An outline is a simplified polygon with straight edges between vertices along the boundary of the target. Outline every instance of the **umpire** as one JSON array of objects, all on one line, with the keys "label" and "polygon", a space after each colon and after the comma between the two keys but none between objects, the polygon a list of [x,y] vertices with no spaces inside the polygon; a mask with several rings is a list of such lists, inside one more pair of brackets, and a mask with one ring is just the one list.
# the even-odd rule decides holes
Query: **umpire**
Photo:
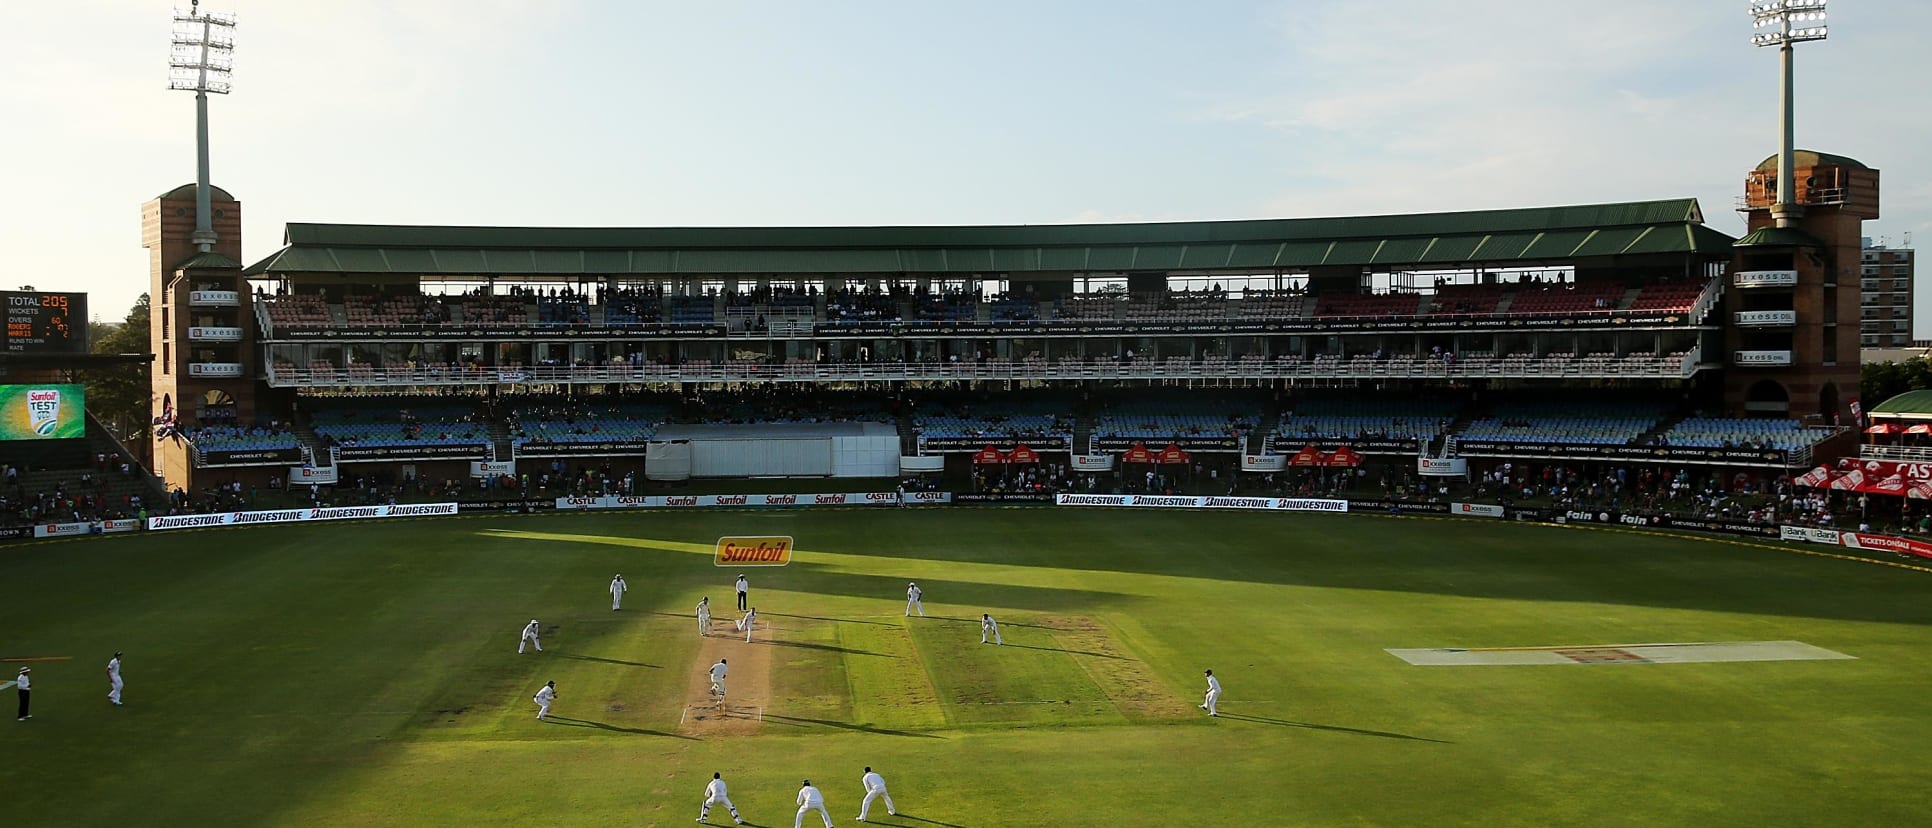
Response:
[{"label": "umpire", "polygon": [[18,698],[18,721],[24,721],[31,718],[30,709],[30,667],[21,667],[17,676],[16,683]]}]

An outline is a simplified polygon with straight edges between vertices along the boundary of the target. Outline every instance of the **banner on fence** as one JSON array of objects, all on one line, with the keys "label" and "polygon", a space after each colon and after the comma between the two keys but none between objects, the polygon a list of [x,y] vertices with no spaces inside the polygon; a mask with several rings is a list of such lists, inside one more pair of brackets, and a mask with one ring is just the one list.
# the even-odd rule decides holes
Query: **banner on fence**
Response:
[{"label": "banner on fence", "polygon": [[1836,530],[1786,525],[1779,527],[1780,539],[1788,541],[1796,541],[1829,545],[1841,545],[1840,533]]},{"label": "banner on fence", "polygon": [[319,467],[304,465],[292,467],[290,473],[290,483],[295,486],[304,486],[313,484],[324,485],[333,485],[338,483],[339,477],[337,466]]},{"label": "banner on fence", "polygon": [[469,466],[469,477],[473,479],[502,477],[515,474],[515,461],[470,461]]},{"label": "banner on fence", "polygon": [[1932,559],[1932,543],[1914,539],[1858,532],[1844,532],[1841,537],[1843,546],[1868,551],[1881,551]]},{"label": "banner on fence", "polygon": [[1267,473],[1284,471],[1287,467],[1289,457],[1285,455],[1272,454],[1268,455],[1254,455],[1248,454],[1242,456],[1241,465],[1241,471]]},{"label": "banner on fence", "polygon": [[1505,509],[1499,505],[1459,503],[1451,503],[1451,514],[1466,516],[1488,517],[1501,518],[1505,516]]},{"label": "banner on fence", "polygon": [[1181,508],[1335,512],[1348,512],[1350,502],[1343,500],[1274,497],[1131,495],[1061,494],[1056,496],[1055,503],[1060,506],[1093,506],[1147,508]]},{"label": "banner on fence", "polygon": [[593,496],[556,498],[555,508],[581,510],[639,508],[774,507],[868,505],[897,505],[900,501],[896,492],[868,492],[864,493],[685,495],[663,496]]},{"label": "banner on fence", "polygon": [[34,526],[33,537],[38,538],[69,537],[87,535],[93,533],[97,524],[90,522],[71,522],[67,523],[41,524]]},{"label": "banner on fence", "polygon": [[155,530],[265,524],[296,523],[322,521],[453,515],[458,514],[458,505],[453,503],[307,508],[278,510],[162,516],[148,518],[147,529]]}]

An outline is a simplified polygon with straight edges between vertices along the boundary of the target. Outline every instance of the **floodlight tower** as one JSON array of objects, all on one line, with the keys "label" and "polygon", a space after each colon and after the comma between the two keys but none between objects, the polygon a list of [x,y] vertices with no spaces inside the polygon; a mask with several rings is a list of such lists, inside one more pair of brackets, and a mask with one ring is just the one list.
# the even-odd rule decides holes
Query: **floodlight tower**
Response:
[{"label": "floodlight tower", "polygon": [[1759,47],[1777,46],[1780,52],[1781,66],[1781,138],[1776,198],[1772,213],[1778,227],[1791,228],[1804,211],[1797,201],[1794,183],[1795,128],[1794,121],[1794,47],[1796,43],[1825,40],[1829,30],[1825,24],[1827,0],[1751,0],[1750,7],[1756,31],[1751,40]]},{"label": "floodlight tower", "polygon": [[230,91],[236,17],[231,13],[204,12],[198,8],[198,0],[191,0],[191,9],[185,12],[177,9],[174,16],[169,89],[196,92],[198,168],[195,229],[191,239],[201,252],[209,252],[218,239],[211,222],[211,206],[208,93],[225,94]]}]

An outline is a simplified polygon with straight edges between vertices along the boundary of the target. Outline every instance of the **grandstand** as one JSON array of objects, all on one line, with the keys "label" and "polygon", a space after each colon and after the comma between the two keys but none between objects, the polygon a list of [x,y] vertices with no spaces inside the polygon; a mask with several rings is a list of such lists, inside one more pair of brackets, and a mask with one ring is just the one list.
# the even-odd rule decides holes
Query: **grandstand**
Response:
[{"label": "grandstand", "polygon": [[[291,422],[285,433],[203,432],[216,458],[301,456],[363,463],[592,457],[638,462],[667,426],[757,426],[757,432],[859,423],[896,429],[907,454],[976,451],[973,441],[1039,441],[1049,450],[1117,452],[1136,442],[1183,441],[1190,451],[1233,454],[1275,442],[1357,443],[1388,456],[1449,434],[1493,446],[1747,443],[1808,451],[1829,429],[1672,428],[1673,410],[1630,413],[1614,405],[1567,412],[1470,403],[1481,393],[1611,389],[1638,399],[1694,398],[1687,407],[1741,416],[1743,388],[1730,384],[1724,307],[1734,241],[1705,228],[1694,201],[1345,219],[1019,227],[688,229],[466,228],[290,224],[287,247],[243,270],[237,305],[255,323],[244,338],[263,354],[249,422]],[[1797,421],[1800,405],[1754,401],[1751,414]],[[251,370],[240,361],[185,369],[213,378]],[[430,464],[417,472],[456,476],[460,467]],[[249,474],[242,461],[209,467]]]}]

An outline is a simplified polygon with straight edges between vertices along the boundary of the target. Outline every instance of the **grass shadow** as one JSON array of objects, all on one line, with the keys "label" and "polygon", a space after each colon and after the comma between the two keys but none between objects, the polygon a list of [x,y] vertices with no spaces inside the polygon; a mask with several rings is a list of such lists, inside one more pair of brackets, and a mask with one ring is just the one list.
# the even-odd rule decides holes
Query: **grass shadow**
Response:
[{"label": "grass shadow", "polygon": [[1402,740],[1426,742],[1440,744],[1455,744],[1451,741],[1398,733],[1295,721],[1243,714],[1220,712],[1219,718],[1272,725]]},{"label": "grass shadow", "polygon": [[659,665],[646,663],[575,654],[567,654],[559,653],[557,657],[568,659],[629,666],[641,667],[653,669],[662,669]]},{"label": "grass shadow", "polygon": [[872,726],[828,720],[788,716],[768,712],[764,714],[764,720],[797,726],[817,725],[872,734],[944,740],[944,737],[932,734],[873,727]]},{"label": "grass shadow", "polygon": [[874,656],[895,659],[900,657],[888,654],[833,645],[808,642],[773,639],[767,639],[761,642],[769,645],[817,650],[846,654]]},{"label": "grass shadow", "polygon": [[703,741],[695,737],[646,729],[621,727],[601,722],[551,715],[543,721],[560,726],[575,727],[629,734],[659,736],[691,741]]}]

